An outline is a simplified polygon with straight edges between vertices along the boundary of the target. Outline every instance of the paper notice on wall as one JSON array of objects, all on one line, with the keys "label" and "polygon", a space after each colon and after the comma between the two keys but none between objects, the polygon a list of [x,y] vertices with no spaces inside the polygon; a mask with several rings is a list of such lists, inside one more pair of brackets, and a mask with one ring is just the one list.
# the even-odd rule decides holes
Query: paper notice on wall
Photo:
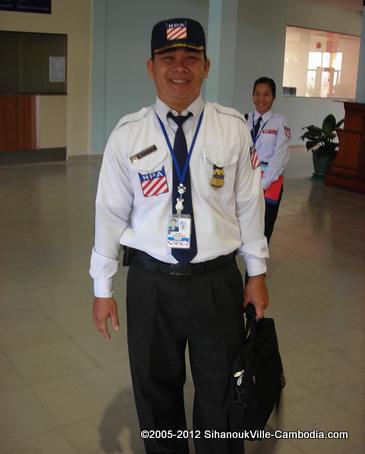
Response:
[{"label": "paper notice on wall", "polygon": [[65,82],[65,57],[58,57],[60,56],[54,57],[50,56],[49,59],[49,82]]}]

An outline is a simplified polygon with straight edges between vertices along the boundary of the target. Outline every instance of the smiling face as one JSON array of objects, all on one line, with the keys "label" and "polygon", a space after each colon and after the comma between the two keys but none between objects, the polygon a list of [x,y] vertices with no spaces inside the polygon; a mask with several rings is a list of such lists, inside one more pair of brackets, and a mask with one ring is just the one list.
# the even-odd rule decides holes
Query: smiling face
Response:
[{"label": "smiling face", "polygon": [[253,102],[255,107],[258,112],[262,115],[271,110],[273,103],[275,99],[272,92],[270,85],[266,83],[258,83],[255,88],[253,94]]},{"label": "smiling face", "polygon": [[210,61],[204,58],[203,52],[199,52],[186,49],[179,49],[156,54],[153,60],[149,59],[147,63],[147,69],[150,77],[154,80],[158,97],[165,103],[175,110],[180,113],[185,109],[199,96],[202,83],[204,79],[208,76],[210,65]]}]

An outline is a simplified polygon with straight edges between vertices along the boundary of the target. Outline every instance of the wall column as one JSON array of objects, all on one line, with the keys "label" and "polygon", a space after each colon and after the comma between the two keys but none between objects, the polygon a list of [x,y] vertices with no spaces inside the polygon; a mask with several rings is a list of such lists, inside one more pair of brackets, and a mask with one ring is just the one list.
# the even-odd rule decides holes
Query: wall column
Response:
[{"label": "wall column", "polygon": [[362,27],[360,47],[360,52],[358,69],[358,73],[356,93],[356,101],[365,103],[365,0],[363,0],[362,21]]},{"label": "wall column", "polygon": [[234,104],[234,93],[236,62],[237,36],[238,8],[238,0],[210,0],[209,5],[207,54],[212,61],[211,71],[205,87],[205,97],[207,101],[219,102],[224,105],[231,106]]},{"label": "wall column", "polygon": [[92,103],[91,110],[92,114],[91,129],[91,152],[98,154],[102,153],[105,145],[106,113],[106,83],[105,79],[107,47],[106,44],[106,29],[107,9],[106,0],[93,0],[93,50],[92,73]]}]

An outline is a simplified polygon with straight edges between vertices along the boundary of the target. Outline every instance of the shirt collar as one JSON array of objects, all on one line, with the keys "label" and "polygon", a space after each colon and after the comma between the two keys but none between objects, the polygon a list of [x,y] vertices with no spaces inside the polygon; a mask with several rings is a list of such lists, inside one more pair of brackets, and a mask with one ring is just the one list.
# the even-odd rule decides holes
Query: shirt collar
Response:
[{"label": "shirt collar", "polygon": [[[193,119],[195,119],[199,116],[202,111],[204,107],[205,103],[201,95],[199,95],[180,115],[187,115],[190,111],[193,115]],[[164,123],[168,122],[167,121],[167,115],[170,111],[175,115],[179,115],[178,113],[169,106],[163,102],[160,98],[156,97],[156,100],[154,108],[157,114]]]},{"label": "shirt collar", "polygon": [[272,110],[267,111],[266,113],[262,115],[255,109],[254,114],[254,121],[255,123],[260,116],[262,118],[263,123],[267,122],[272,116],[273,115]]}]

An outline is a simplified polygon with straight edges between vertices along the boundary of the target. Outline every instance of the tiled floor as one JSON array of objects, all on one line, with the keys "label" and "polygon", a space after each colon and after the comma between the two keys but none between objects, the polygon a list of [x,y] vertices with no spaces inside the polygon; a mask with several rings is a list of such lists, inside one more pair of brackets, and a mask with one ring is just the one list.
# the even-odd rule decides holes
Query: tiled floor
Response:
[{"label": "tiled floor", "polygon": [[[88,265],[93,233],[93,206],[99,163],[73,161],[68,164],[56,164],[4,167],[0,168],[0,239],[0,454],[143,453],[131,389],[125,333],[122,329],[109,343],[95,332],[91,320],[91,284],[88,275]],[[365,283],[365,196],[331,188],[309,178],[310,156],[297,149],[292,151],[292,159],[287,172],[284,197],[272,243],[268,277],[271,301],[267,315],[275,317],[288,383],[285,392],[281,428],[291,430],[350,431],[348,440],[295,439],[246,444],[248,454],[268,453],[285,454],[309,453],[332,454],[365,452]],[[117,289],[122,325],[125,320],[125,270],[121,269]],[[187,409],[191,409],[192,386],[190,378],[186,390]]]}]

